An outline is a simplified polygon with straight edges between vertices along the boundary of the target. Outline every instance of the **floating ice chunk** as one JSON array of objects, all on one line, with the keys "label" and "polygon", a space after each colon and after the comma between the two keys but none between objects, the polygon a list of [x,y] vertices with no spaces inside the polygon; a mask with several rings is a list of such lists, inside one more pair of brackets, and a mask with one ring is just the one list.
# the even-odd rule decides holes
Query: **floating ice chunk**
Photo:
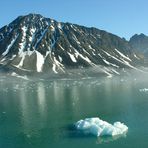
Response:
[{"label": "floating ice chunk", "polygon": [[77,130],[79,130],[85,133],[86,134],[91,134],[99,137],[100,136],[115,136],[124,134],[128,131],[128,127],[122,123],[120,122],[115,122],[113,125],[109,123],[98,118],[86,118],[86,119],[78,121],[75,125]]},{"label": "floating ice chunk", "polygon": [[144,89],[139,89],[140,92],[148,92],[148,88],[142,88]]}]

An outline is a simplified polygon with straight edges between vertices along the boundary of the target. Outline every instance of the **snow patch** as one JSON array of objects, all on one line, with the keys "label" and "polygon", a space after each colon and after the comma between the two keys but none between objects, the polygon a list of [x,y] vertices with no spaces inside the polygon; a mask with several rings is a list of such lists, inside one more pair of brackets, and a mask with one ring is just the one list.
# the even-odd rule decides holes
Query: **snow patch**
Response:
[{"label": "snow patch", "polygon": [[3,58],[0,62],[2,63],[3,62],[7,59],[5,58]]},{"label": "snow patch", "polygon": [[53,31],[54,33],[55,29],[55,28],[52,24],[50,27],[51,31]]},{"label": "snow patch", "polygon": [[89,45],[88,47],[94,51],[95,51],[95,49],[91,47],[93,46]]},{"label": "snow patch", "polygon": [[7,47],[5,51],[5,52],[2,53],[3,56],[7,55],[10,49],[17,39],[19,35],[16,35],[15,37]]},{"label": "snow patch", "polygon": [[118,75],[119,75],[121,74],[114,69],[111,69],[111,71],[112,71]]},{"label": "snow patch", "polygon": [[119,135],[126,134],[127,130],[128,132],[128,127],[124,124],[120,122],[115,122],[113,125],[109,123],[98,118],[86,118],[86,119],[78,121],[79,122],[76,122],[75,126],[77,130],[84,132],[86,134],[91,134],[95,136],[114,136]]},{"label": "snow patch", "polygon": [[114,76],[110,73],[109,74],[110,70],[109,69],[104,67],[105,68],[101,70],[109,76],[106,77],[111,78]]},{"label": "snow patch", "polygon": [[56,64],[53,63],[53,67],[52,68],[55,74],[56,73],[57,75],[58,72],[56,70]]},{"label": "snow patch", "polygon": [[140,59],[140,57],[139,59],[135,53],[134,56],[134,57],[138,59],[139,61]]},{"label": "snow patch", "polygon": [[77,61],[74,55],[73,55],[68,52],[69,55],[72,61],[76,63]]},{"label": "snow patch", "polygon": [[62,27],[61,23],[57,23],[59,24],[57,25],[59,29],[63,30],[62,29]]},{"label": "snow patch", "polygon": [[12,71],[11,76],[19,78],[26,80],[29,80],[27,76],[26,75],[24,76],[18,75],[17,73],[13,72]]},{"label": "snow patch", "polygon": [[102,60],[108,65],[110,65],[114,67],[118,68],[120,67],[116,65],[111,63],[104,59]]},{"label": "snow patch", "polygon": [[131,59],[130,58],[126,56],[122,53],[116,49],[115,50],[116,52],[125,59],[129,61],[131,61]]},{"label": "snow patch", "polygon": [[23,32],[22,33],[23,35],[22,36],[21,43],[19,43],[19,53],[20,55],[23,51],[25,47],[26,43],[26,32],[28,28],[25,26],[24,26],[21,28]]},{"label": "snow patch", "polygon": [[40,52],[36,51],[35,50],[37,57],[37,63],[36,64],[37,72],[42,72],[42,70],[44,62],[44,57]]},{"label": "snow patch", "polygon": [[57,57],[53,57],[53,65],[52,70],[55,71],[53,72],[57,74],[58,73],[57,69],[61,69],[64,73],[65,72],[64,69],[63,63],[62,65],[60,62],[55,58]]},{"label": "snow patch", "polygon": [[75,35],[73,33],[73,37],[72,37],[76,42],[76,43],[80,45],[81,44]]},{"label": "snow patch", "polygon": [[31,28],[30,30],[31,34],[31,36],[29,36],[29,41],[32,42],[33,41],[35,37],[35,33],[36,29],[35,28]]},{"label": "snow patch", "polygon": [[61,56],[58,56],[60,62],[64,61],[63,60]]},{"label": "snow patch", "polygon": [[59,47],[64,51],[65,50],[59,43]]},{"label": "snow patch", "polygon": [[79,57],[80,57],[91,65],[94,66],[95,66],[95,64],[91,62],[91,60],[87,57],[85,57],[81,54],[75,49],[74,48],[75,52],[75,55],[77,59],[79,55]]},{"label": "snow patch", "polygon": [[106,52],[107,51],[102,50],[106,55],[110,57],[123,64],[128,66],[129,67],[130,67],[137,70],[138,69],[133,66],[128,63],[130,62],[128,62],[123,59],[119,59],[113,56]]},{"label": "snow patch", "polygon": [[23,53],[22,58],[20,62],[17,66],[18,67],[22,67],[23,65],[23,64],[26,54],[24,54]]}]

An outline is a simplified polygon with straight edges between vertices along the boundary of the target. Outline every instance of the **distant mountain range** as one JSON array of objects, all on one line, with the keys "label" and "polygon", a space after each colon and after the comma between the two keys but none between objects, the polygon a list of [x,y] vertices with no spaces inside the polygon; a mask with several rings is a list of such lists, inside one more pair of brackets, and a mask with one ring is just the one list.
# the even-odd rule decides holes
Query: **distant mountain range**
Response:
[{"label": "distant mountain range", "polygon": [[139,34],[136,34],[130,38],[129,44],[133,47],[131,48],[133,48],[140,53],[142,53],[144,56],[144,60],[146,65],[148,62],[148,36],[145,35],[141,33],[142,34],[137,35]]},{"label": "distant mountain range", "polygon": [[8,25],[1,28],[0,31],[0,64],[1,70],[13,71],[17,72],[26,73],[32,73],[67,74],[70,70],[74,69],[78,70],[82,70],[86,68],[92,68],[99,72],[108,76],[115,74],[120,74],[120,70],[126,68],[137,69],[138,65],[142,64],[144,59],[143,54],[148,52],[148,37],[144,35],[136,35],[131,38],[129,42],[124,39],[112,34],[105,31],[94,28],[90,28],[70,23],[58,22],[52,19],[44,17],[38,14],[30,14],[25,16],[20,16],[15,20]]}]

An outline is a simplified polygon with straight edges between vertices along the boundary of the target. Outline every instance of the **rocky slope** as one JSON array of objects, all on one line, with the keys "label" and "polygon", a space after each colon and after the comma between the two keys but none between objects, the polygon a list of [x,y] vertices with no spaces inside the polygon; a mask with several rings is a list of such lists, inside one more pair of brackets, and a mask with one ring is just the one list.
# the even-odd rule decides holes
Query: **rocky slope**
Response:
[{"label": "rocky slope", "polygon": [[132,48],[128,41],[105,31],[94,28],[90,28],[69,23],[58,22],[52,19],[46,18],[38,14],[30,14],[25,16],[21,16],[8,25],[0,29],[0,67],[11,69],[13,71],[18,71],[31,73],[32,72],[44,73],[46,72],[55,74],[60,73],[67,73],[68,70],[73,69],[81,69],[90,67],[95,69],[99,69],[98,71],[105,74],[109,76],[112,74],[119,74],[120,68],[127,68],[136,69],[136,64],[141,62],[141,58],[134,52],[134,48]]}]

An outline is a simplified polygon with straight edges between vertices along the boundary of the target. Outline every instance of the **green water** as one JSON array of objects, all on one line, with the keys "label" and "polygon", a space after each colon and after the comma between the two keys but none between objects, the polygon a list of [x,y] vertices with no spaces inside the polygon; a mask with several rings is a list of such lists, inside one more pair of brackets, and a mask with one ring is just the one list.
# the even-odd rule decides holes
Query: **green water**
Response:
[{"label": "green water", "polygon": [[[7,78],[1,75],[0,82],[0,148],[56,148],[60,147],[69,148],[83,147],[88,148],[98,147],[105,148],[144,148],[148,147],[148,99],[148,92],[142,92],[138,89],[148,88],[148,80],[140,80],[133,78],[114,78],[110,79],[106,78],[96,78],[72,80],[53,80],[49,81],[45,80],[31,81],[26,81],[21,79]],[[109,138],[109,140],[95,137],[78,135],[75,131],[69,128],[72,124],[81,119],[87,118],[88,117],[98,117],[110,123],[117,121],[124,122],[129,128],[127,135],[122,137]]]}]

